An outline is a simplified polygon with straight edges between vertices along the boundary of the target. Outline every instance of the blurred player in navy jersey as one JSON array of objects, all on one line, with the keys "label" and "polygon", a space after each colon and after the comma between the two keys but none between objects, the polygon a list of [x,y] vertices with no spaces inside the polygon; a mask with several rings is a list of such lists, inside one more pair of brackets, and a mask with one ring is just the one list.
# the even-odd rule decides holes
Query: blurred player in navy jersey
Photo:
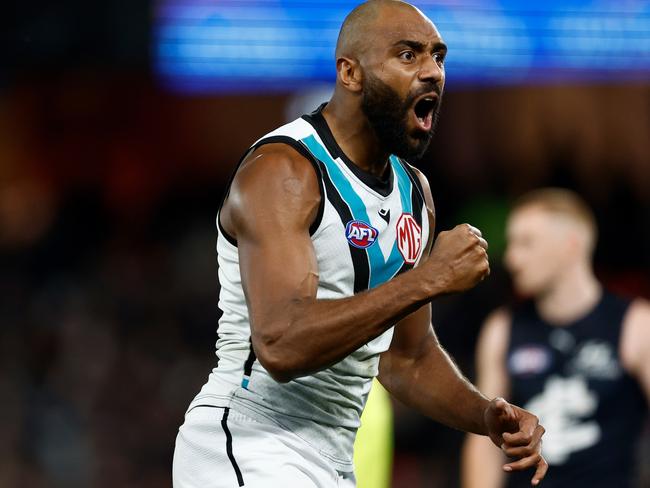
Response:
[{"label": "blurred player in navy jersey", "polygon": [[[479,340],[477,354],[478,387],[487,395],[504,397],[537,414],[547,430],[542,451],[550,466],[544,487],[628,488],[632,486],[635,446],[642,431],[650,397],[650,303],[641,299],[631,301],[615,296],[603,288],[594,275],[591,261],[597,235],[595,220],[587,205],[575,194],[567,190],[548,188],[527,194],[516,203],[508,220],[505,262],[517,291],[530,299],[510,309],[498,309],[487,319]],[[479,436],[468,436],[463,457],[463,488],[524,487],[530,482],[517,473],[505,478],[500,466],[505,459]]]}]

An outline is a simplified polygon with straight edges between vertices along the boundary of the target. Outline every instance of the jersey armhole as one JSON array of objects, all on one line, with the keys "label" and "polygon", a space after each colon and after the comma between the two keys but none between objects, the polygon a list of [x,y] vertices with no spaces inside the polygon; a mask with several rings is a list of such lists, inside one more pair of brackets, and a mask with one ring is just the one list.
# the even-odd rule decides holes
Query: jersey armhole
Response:
[{"label": "jersey armhole", "polygon": [[324,211],[325,199],[325,195],[321,171],[318,162],[315,158],[303,143],[288,136],[277,135],[261,139],[247,150],[240,159],[233,171],[229,179],[226,190],[221,200],[217,216],[217,225],[219,230],[226,240],[235,247],[237,247],[237,242],[235,238],[226,232],[222,225],[220,216],[223,205],[230,192],[230,188],[234,179],[236,173],[240,166],[247,156],[260,147],[267,144],[286,144],[292,147],[310,162],[316,173],[321,197],[318,210],[315,218],[309,229],[310,236],[313,236],[321,224]]},{"label": "jersey armhole", "polygon": [[422,201],[423,205],[426,205],[426,201],[423,188],[420,179],[416,173],[413,167],[407,162],[400,158],[398,158],[400,163],[410,178],[412,183],[417,190],[419,196]]}]

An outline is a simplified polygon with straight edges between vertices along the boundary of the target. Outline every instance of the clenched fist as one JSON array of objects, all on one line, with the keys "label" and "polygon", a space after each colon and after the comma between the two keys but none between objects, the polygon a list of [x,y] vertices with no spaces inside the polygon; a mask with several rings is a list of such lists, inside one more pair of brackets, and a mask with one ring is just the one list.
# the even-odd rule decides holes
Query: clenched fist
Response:
[{"label": "clenched fist", "polygon": [[427,278],[433,287],[436,294],[457,292],[464,291],[473,287],[487,276],[490,271],[487,252],[488,244],[478,229],[468,224],[461,224],[449,231],[440,232],[436,240],[428,260],[421,268],[428,274]]}]

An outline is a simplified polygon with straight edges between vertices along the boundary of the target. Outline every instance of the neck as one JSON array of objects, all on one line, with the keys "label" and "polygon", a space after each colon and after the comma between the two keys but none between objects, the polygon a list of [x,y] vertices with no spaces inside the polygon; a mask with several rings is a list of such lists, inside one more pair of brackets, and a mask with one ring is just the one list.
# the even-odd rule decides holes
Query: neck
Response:
[{"label": "neck", "polygon": [[348,158],[360,168],[381,178],[387,169],[389,162],[389,153],[381,149],[381,145],[358,103],[345,103],[335,94],[324,109],[322,113],[337,143]]},{"label": "neck", "polygon": [[543,319],[551,324],[559,326],[567,325],[584,316],[597,304],[600,299],[602,292],[601,286],[593,274],[591,267],[588,263],[577,263],[575,267],[568,269],[566,273],[559,277],[546,293],[536,297],[535,301],[538,312]]}]

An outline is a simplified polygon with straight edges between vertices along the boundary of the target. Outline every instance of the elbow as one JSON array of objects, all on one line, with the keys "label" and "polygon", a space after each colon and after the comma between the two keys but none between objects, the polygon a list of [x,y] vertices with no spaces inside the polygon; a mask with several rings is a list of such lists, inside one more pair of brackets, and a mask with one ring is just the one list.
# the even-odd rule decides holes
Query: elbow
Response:
[{"label": "elbow", "polygon": [[295,376],[293,376],[290,372],[277,370],[272,370],[272,371],[267,369],[271,377],[278,383],[285,384],[293,380]]},{"label": "elbow", "polygon": [[258,360],[265,369],[274,380],[279,383],[287,383],[294,379],[297,375],[288,363],[288,362],[277,356],[277,353],[266,351],[265,353],[258,355]]},{"label": "elbow", "polygon": [[285,349],[280,346],[276,343],[265,343],[262,341],[254,342],[253,346],[258,360],[273,379],[279,383],[287,383],[294,379],[298,376],[298,369],[295,364],[291,359],[291,354]]}]

